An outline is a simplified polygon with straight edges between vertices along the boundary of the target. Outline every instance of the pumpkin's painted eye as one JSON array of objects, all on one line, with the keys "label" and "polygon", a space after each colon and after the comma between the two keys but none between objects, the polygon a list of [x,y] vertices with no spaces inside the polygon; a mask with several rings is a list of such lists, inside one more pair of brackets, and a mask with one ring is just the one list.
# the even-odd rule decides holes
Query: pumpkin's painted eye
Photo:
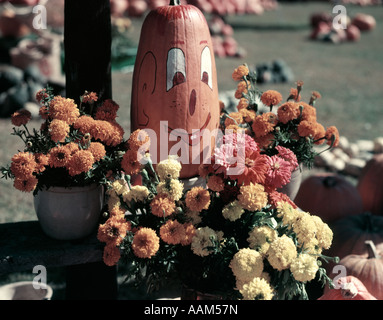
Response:
[{"label": "pumpkin's painted eye", "polygon": [[175,86],[180,84],[186,82],[186,69],[185,56],[182,50],[178,48],[173,48],[168,51],[167,62],[167,92]]},{"label": "pumpkin's painted eye", "polygon": [[212,80],[212,58],[211,53],[209,47],[205,47],[202,52],[201,57],[201,81],[205,83],[212,89],[213,89]]}]

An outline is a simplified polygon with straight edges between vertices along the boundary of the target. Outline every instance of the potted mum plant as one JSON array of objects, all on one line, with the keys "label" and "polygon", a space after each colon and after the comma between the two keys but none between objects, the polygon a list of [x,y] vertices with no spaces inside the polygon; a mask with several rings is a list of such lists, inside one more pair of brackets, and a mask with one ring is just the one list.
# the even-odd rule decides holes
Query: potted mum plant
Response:
[{"label": "potted mum plant", "polygon": [[12,134],[21,138],[24,144],[24,149],[18,152],[12,157],[10,165],[1,168],[3,178],[13,179],[13,186],[21,192],[33,192],[35,209],[42,228],[46,234],[57,239],[74,239],[83,237],[94,231],[99,221],[104,199],[103,185],[107,182],[107,175],[111,172],[118,170],[121,156],[120,151],[124,150],[123,129],[116,121],[117,111],[120,106],[112,100],[106,100],[100,103],[96,93],[86,91],[81,98],[79,106],[71,99],[60,96],[54,96],[50,88],[40,90],[35,97],[40,104],[40,115],[43,121],[40,128],[29,129],[27,125],[32,115],[26,110],[17,111],[12,115],[11,120],[14,126]]},{"label": "potted mum plant", "polygon": [[[147,280],[149,288],[156,288],[160,282],[174,277],[183,284],[181,299],[234,299],[259,300],[308,298],[305,287],[306,283],[318,276],[323,283],[332,283],[321,264],[331,259],[323,255],[323,251],[331,247],[332,231],[319,217],[300,211],[290,198],[276,189],[287,182],[298,161],[294,153],[280,146],[277,154],[270,156],[262,153],[260,147],[253,138],[242,131],[224,135],[208,164],[201,164],[200,175],[206,179],[207,187],[194,187],[185,191],[179,178],[181,166],[177,159],[172,157],[159,163],[154,170],[147,152],[148,138],[139,138],[141,131],[134,131],[128,141],[128,150],[124,155],[121,166],[125,175],[116,176],[109,184],[107,192],[108,213],[99,227],[98,239],[105,244],[104,263],[114,265],[120,261],[129,264],[128,276],[136,275],[140,279]],[[141,175],[143,183],[135,185],[131,184],[133,174]],[[280,162],[282,170],[275,171],[273,164]],[[249,169],[245,164],[251,162],[255,164]],[[232,162],[233,156],[239,161]]]},{"label": "potted mum plant", "polygon": [[235,130],[242,129],[258,143],[263,153],[271,156],[278,153],[277,147],[281,146],[289,149],[295,154],[300,165],[298,170],[294,172],[291,179],[296,181],[296,187],[286,191],[293,200],[300,186],[302,167],[312,168],[315,158],[318,154],[314,147],[323,144],[328,144],[328,149],[335,147],[339,144],[339,132],[335,126],[324,127],[317,119],[315,104],[321,97],[320,93],[313,91],[308,102],[303,100],[301,94],[303,87],[303,81],[297,81],[297,88],[291,88],[285,102],[281,93],[275,90],[269,90],[262,92],[256,87],[256,71],[250,72],[248,66],[244,64],[236,68],[232,74],[232,79],[237,82],[237,88],[234,96],[238,99],[237,111],[228,113],[225,109],[221,118],[221,128]]}]

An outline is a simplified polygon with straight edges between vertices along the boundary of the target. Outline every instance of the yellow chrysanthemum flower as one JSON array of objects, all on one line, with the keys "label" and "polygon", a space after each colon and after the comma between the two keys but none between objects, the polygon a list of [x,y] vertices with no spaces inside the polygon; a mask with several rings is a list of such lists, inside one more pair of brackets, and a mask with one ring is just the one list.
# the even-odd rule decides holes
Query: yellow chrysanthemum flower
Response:
[{"label": "yellow chrysanthemum flower", "polygon": [[248,185],[244,185],[240,187],[240,193],[237,197],[241,206],[245,209],[252,211],[256,211],[260,210],[267,205],[268,198],[267,194],[264,190],[264,187],[260,184],[255,184],[251,183]]},{"label": "yellow chrysanthemum flower", "polygon": [[297,281],[305,282],[314,279],[319,268],[316,257],[304,253],[299,255],[296,259],[294,259],[290,266],[290,270]]},{"label": "yellow chrysanthemum flower", "polygon": [[241,206],[237,200],[234,201],[228,204],[223,208],[222,213],[223,217],[231,221],[234,221],[240,218],[244,212],[244,210]]},{"label": "yellow chrysanthemum flower", "polygon": [[264,279],[259,277],[256,277],[249,282],[244,284],[241,289],[240,292],[243,296],[243,300],[272,300],[273,296],[273,290],[269,283]]},{"label": "yellow chrysanthemum flower", "polygon": [[212,229],[208,227],[202,227],[197,229],[191,243],[191,249],[193,252],[195,254],[202,257],[207,256],[210,254],[209,247],[215,247],[214,241],[219,243],[222,240],[223,236],[223,232],[217,232]]},{"label": "yellow chrysanthemum flower", "polygon": [[168,195],[171,198],[176,201],[180,200],[182,198],[184,187],[183,183],[180,180],[176,179],[166,179],[165,181],[161,181],[157,186],[157,193],[164,193]]},{"label": "yellow chrysanthemum flower", "polygon": [[118,179],[112,182],[112,187],[114,191],[115,191],[117,195],[121,195],[125,192],[126,192],[128,188],[127,186],[127,182],[123,179]]},{"label": "yellow chrysanthemum flower", "polygon": [[312,216],[313,221],[316,225],[317,230],[316,237],[318,240],[318,244],[320,248],[325,249],[329,249],[332,243],[333,239],[333,232],[327,224],[323,222],[321,218],[317,216]]},{"label": "yellow chrysanthemum flower", "polygon": [[247,240],[249,243],[250,248],[254,249],[261,253],[262,255],[266,254],[269,248],[271,243],[278,237],[278,235],[277,231],[268,226],[263,226],[259,227],[255,227],[252,231],[249,232],[249,236]]},{"label": "yellow chrysanthemum flower", "polygon": [[315,238],[316,232],[317,231],[315,222],[314,221],[309,213],[301,211],[298,211],[294,220],[292,224],[292,230],[296,233],[298,240],[299,244],[304,244],[309,242],[313,239]]},{"label": "yellow chrysanthemum flower", "polygon": [[175,157],[169,156],[169,158],[158,163],[156,169],[158,176],[160,180],[165,180],[166,178],[177,179],[179,178],[179,175],[182,168],[181,164]]},{"label": "yellow chrysanthemum flower", "polygon": [[296,218],[299,211],[295,209],[287,202],[279,202],[277,206],[277,210],[278,214],[277,217],[282,218],[282,221],[283,225],[288,226],[291,228],[293,223]]},{"label": "yellow chrysanthemum flower", "polygon": [[260,277],[263,271],[264,266],[262,257],[260,253],[252,249],[248,248],[243,248],[238,251],[234,256],[229,265],[233,273],[237,280],[245,282],[249,282],[256,277]]},{"label": "yellow chrysanthemum flower", "polygon": [[143,202],[149,197],[150,193],[149,189],[145,186],[135,185],[137,186],[132,186],[130,190],[128,190],[122,194],[123,199],[127,204],[131,202],[133,200],[136,202]]},{"label": "yellow chrysanthemum flower", "polygon": [[267,253],[267,258],[272,267],[280,271],[288,268],[297,255],[296,247],[292,239],[284,234],[276,239],[272,242],[269,249]]}]

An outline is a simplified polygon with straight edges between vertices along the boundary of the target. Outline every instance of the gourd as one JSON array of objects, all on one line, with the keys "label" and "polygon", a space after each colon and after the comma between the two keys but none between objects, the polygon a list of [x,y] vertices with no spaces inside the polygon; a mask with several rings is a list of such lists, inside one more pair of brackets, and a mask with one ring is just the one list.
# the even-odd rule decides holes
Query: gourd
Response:
[{"label": "gourd", "polygon": [[354,254],[348,255],[341,260],[339,264],[345,267],[348,275],[354,276],[363,282],[368,291],[375,297],[379,300],[383,300],[383,282],[382,278],[383,274],[383,259],[378,253],[374,244],[372,240],[369,240],[364,242],[368,251],[368,255],[360,255]]},{"label": "gourd", "polygon": [[353,276],[340,277],[342,278],[337,279],[338,288],[334,288],[326,291],[318,300],[377,300],[367,289],[363,283],[357,278]]},{"label": "gourd", "polygon": [[383,154],[376,155],[368,161],[362,170],[358,179],[357,188],[361,196],[363,204],[363,209],[377,215],[383,215],[383,178],[382,180],[383,172]]},{"label": "gourd", "polygon": [[211,155],[215,134],[202,136],[201,132],[214,133],[218,127],[220,111],[219,105],[217,79],[214,51],[208,25],[204,16],[199,9],[191,5],[181,5],[179,1],[170,1],[169,5],[160,7],[149,12],[143,23],[134,67],[131,104],[131,130],[150,128],[157,141],[153,142],[153,136],[149,134],[151,141],[151,148],[155,143],[156,149],[149,150],[154,164],[167,158],[169,154],[178,154],[182,167],[180,178],[190,178],[198,175],[198,166]]},{"label": "gourd", "polygon": [[324,222],[328,223],[337,220],[346,216],[360,214],[362,211],[362,200],[356,187],[342,176],[335,173],[318,173],[310,176],[303,180],[297,195],[294,200],[298,207],[303,210],[311,213],[320,217]]}]

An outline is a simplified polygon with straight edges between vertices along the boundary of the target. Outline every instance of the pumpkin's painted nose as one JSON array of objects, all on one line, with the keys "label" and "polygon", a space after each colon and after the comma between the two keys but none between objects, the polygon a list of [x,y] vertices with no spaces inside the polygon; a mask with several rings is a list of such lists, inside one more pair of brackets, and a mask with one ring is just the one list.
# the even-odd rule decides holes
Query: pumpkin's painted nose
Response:
[{"label": "pumpkin's painted nose", "polygon": [[197,98],[196,91],[193,89],[191,92],[190,96],[189,105],[189,112],[191,116],[195,113],[196,103]]}]

